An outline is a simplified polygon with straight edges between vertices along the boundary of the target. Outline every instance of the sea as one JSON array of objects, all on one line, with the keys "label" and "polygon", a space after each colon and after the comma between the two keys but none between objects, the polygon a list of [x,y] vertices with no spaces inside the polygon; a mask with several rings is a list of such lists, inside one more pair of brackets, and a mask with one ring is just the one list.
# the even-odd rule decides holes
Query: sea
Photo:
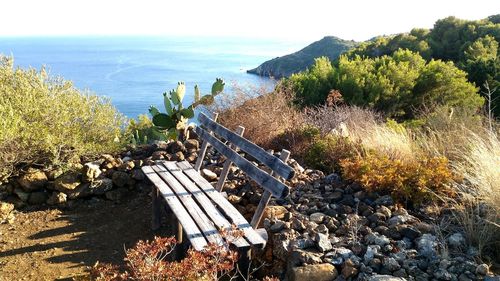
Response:
[{"label": "sea", "polygon": [[176,87],[178,81],[185,82],[187,91],[184,103],[188,106],[193,100],[194,85],[198,84],[202,93],[209,93],[212,85],[216,78],[223,78],[226,82],[225,94],[230,95],[235,89],[235,85],[239,88],[261,88],[272,89],[275,84],[275,80],[246,73],[246,70],[256,67],[264,61],[296,51],[305,46],[305,42],[298,40],[261,39],[249,38],[179,37],[97,36],[85,36],[83,37],[0,37],[0,54],[14,57],[14,62],[17,67],[40,69],[43,65],[52,76],[60,76],[72,81],[77,88],[99,95],[109,97],[118,110],[129,118],[135,118],[140,114],[146,114],[150,105],[155,105],[162,109],[163,93]]}]

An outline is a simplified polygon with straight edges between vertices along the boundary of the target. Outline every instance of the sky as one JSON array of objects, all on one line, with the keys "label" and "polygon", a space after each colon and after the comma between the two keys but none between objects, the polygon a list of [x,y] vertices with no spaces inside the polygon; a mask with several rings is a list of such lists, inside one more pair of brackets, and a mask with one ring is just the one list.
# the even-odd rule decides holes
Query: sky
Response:
[{"label": "sky", "polygon": [[500,0],[476,0],[472,1],[456,0],[323,0],[289,1],[277,0],[179,0],[175,1],[167,0],[5,0],[0,3],[0,36],[129,35],[196,36],[266,38],[297,40],[308,40],[319,39],[327,35],[333,35],[344,39],[361,41],[377,36],[409,31],[414,27],[431,28],[437,19],[452,16],[473,20],[500,13]]}]

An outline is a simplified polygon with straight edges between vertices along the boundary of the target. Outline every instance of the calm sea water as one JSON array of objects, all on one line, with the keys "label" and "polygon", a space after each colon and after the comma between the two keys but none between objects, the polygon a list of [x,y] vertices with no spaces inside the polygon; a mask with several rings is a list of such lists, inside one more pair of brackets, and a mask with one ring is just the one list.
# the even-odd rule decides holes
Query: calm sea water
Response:
[{"label": "calm sea water", "polygon": [[178,81],[185,81],[187,88],[186,104],[192,101],[193,88],[195,84],[199,85],[203,93],[208,93],[215,78],[220,77],[226,81],[226,92],[230,93],[232,82],[244,87],[249,85],[273,87],[273,81],[244,72],[269,59],[295,51],[304,46],[304,42],[231,38],[144,37],[56,37],[50,38],[32,37],[0,38],[0,53],[14,56],[16,66],[40,68],[44,64],[52,75],[60,75],[73,82],[79,89],[88,89],[97,94],[110,97],[114,105],[129,118],[147,112],[148,107],[153,104],[162,107],[162,93],[176,87]]}]

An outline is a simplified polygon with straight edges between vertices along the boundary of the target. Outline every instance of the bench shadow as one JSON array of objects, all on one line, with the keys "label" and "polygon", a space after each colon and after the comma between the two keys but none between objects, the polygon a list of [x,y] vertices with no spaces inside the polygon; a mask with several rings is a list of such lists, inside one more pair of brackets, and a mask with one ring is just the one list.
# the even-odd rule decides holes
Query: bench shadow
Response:
[{"label": "bench shadow", "polygon": [[[25,238],[32,241],[31,245],[7,250],[0,253],[0,258],[51,250],[55,254],[46,256],[45,260],[51,263],[71,263],[73,267],[92,266],[97,262],[124,265],[125,250],[132,247],[140,240],[150,240],[155,236],[171,236],[173,223],[163,221],[161,229],[157,231],[151,231],[151,199],[148,191],[138,192],[132,191],[118,203],[106,200],[89,200],[79,202],[76,207],[63,211],[57,220],[64,221],[64,226],[56,228],[41,230]],[[23,210],[20,212],[29,212],[32,210]]]}]

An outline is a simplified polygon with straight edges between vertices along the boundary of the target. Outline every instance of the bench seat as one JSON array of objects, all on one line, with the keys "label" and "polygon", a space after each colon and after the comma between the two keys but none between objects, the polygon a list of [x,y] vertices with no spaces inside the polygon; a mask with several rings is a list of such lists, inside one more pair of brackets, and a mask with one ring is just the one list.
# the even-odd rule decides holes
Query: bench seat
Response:
[{"label": "bench seat", "polygon": [[253,247],[264,248],[266,241],[262,237],[227,199],[206,180],[186,161],[179,162],[167,161],[156,161],[156,165],[142,167],[142,170],[150,181],[157,187],[157,196],[164,199],[170,211],[174,213],[182,227],[186,236],[195,250],[201,251],[209,243],[223,245],[224,241],[219,232],[223,229],[231,230],[232,226],[242,231],[243,236],[236,238],[227,237],[228,242],[239,248],[246,248]]}]

